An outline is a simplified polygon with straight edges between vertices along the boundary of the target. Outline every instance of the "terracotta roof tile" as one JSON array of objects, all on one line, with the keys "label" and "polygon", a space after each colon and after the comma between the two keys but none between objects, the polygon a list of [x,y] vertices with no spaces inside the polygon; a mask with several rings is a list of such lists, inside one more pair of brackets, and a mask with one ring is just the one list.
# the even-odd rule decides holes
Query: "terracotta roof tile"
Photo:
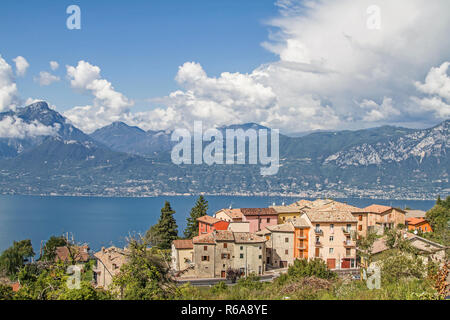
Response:
[{"label": "terracotta roof tile", "polygon": [[307,215],[311,222],[357,222],[357,220],[350,212],[346,211],[319,211],[311,210],[306,212]]},{"label": "terracotta roof tile", "polygon": [[241,209],[237,208],[235,209],[222,209],[217,212],[223,212],[228,215],[231,219],[242,219],[243,215],[241,211]]},{"label": "terracotta roof tile", "polygon": [[173,243],[175,248],[178,249],[193,249],[193,243],[192,239],[187,239],[189,240],[174,240]]},{"label": "terracotta roof tile", "polygon": [[72,246],[71,248],[71,252],[69,252],[69,250],[67,246],[61,247],[57,247],[55,251],[56,255],[55,259],[61,261],[65,262],[69,260],[72,253],[72,255],[75,261],[80,262],[87,262],[89,259],[89,254],[88,252],[89,248],[86,244],[85,246]]},{"label": "terracotta roof tile", "polygon": [[295,202],[289,205],[289,206],[298,207],[304,207],[310,205],[311,205],[312,201],[307,200],[303,199],[300,200]]},{"label": "terracotta roof tile", "polygon": [[406,221],[408,224],[409,225],[416,225],[424,223],[427,223],[427,220],[422,218],[407,218]]},{"label": "terracotta roof tile", "polygon": [[373,204],[363,209],[364,211],[374,213],[378,213],[380,214],[385,212],[391,209],[393,209],[392,207],[388,206]]},{"label": "terracotta roof tile", "polygon": [[300,211],[300,207],[292,206],[270,206],[278,213],[299,213]]},{"label": "terracotta roof tile", "polygon": [[238,243],[262,243],[266,242],[266,239],[255,234],[251,233],[247,233],[235,232],[234,234],[235,242]]},{"label": "terracotta roof tile", "polygon": [[276,225],[269,226],[265,227],[270,231],[275,232],[294,232],[295,230],[295,229],[292,223],[288,222],[287,223]]},{"label": "terracotta roof tile", "polygon": [[213,235],[212,233],[208,233],[210,234],[201,235],[193,238],[193,244],[215,244],[215,240]]},{"label": "terracotta roof tile", "polygon": [[199,221],[207,224],[212,225],[218,222],[222,221],[222,220],[206,215],[196,219]]},{"label": "terracotta roof tile", "polygon": [[277,211],[274,210],[276,209],[270,208],[241,208],[241,210],[242,214],[246,216],[265,215],[277,215]]}]

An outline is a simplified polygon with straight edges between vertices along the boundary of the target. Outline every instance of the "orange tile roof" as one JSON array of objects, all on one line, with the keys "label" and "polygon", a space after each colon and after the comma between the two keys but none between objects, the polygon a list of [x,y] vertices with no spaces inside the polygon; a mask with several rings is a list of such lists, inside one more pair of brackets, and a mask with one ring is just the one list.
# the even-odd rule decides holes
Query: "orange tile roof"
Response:
[{"label": "orange tile roof", "polygon": [[218,222],[222,221],[222,220],[206,215],[199,218],[197,218],[197,221],[205,223],[211,225],[213,225]]},{"label": "orange tile roof", "polygon": [[189,240],[174,240],[173,243],[176,249],[193,249],[193,243],[192,239],[187,239]]},{"label": "orange tile roof", "polygon": [[409,225],[416,225],[424,223],[425,223],[429,222],[425,219],[421,218],[407,218],[406,221]]},{"label": "orange tile roof", "polygon": [[272,208],[241,208],[241,210],[242,214],[246,216],[265,215],[277,215],[277,212]]},{"label": "orange tile roof", "polygon": [[393,209],[393,207],[381,205],[373,204],[363,209],[364,211],[374,213],[380,213],[380,214],[385,212],[391,209]]}]

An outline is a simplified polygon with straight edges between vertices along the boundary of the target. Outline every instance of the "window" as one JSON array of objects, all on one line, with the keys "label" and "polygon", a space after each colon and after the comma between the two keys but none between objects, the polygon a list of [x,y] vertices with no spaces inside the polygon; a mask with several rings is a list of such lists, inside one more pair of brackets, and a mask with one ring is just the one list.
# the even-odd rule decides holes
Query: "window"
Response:
[{"label": "window", "polygon": [[267,223],[270,223],[270,218],[267,218]]},{"label": "window", "polygon": [[227,248],[227,243],[224,243],[223,246],[223,248]]},{"label": "window", "polygon": [[243,250],[243,246],[240,246],[240,250]]},{"label": "window", "polygon": [[288,255],[289,254],[289,250],[285,250],[285,254]]},{"label": "window", "polygon": [[329,239],[330,242],[333,242],[334,240],[334,236],[330,236]]},{"label": "window", "polygon": [[320,237],[316,237],[316,242],[317,244],[320,243]]},{"label": "window", "polygon": [[362,221],[363,220],[363,216],[361,215],[359,215],[359,221]]},{"label": "window", "polygon": [[244,258],[244,254],[240,254],[240,259],[243,259]]},{"label": "window", "polygon": [[317,231],[320,230],[320,224],[316,224],[316,229]]},{"label": "window", "polygon": [[330,224],[330,231],[333,232],[334,230],[334,224]]},{"label": "window", "polygon": [[351,250],[352,249],[348,248],[346,250],[346,255],[349,256],[351,255]]},{"label": "window", "polygon": [[262,255],[259,255],[259,259],[262,259]]},{"label": "window", "polygon": [[348,233],[349,231],[350,233],[351,228],[351,224],[347,224],[346,228]]},{"label": "window", "polygon": [[289,238],[287,236],[285,239],[286,244],[287,243],[289,242]]},{"label": "window", "polygon": [[202,256],[201,261],[209,261],[209,256]]},{"label": "window", "polygon": [[334,248],[329,248],[329,253],[332,254],[334,253]]},{"label": "window", "polygon": [[359,231],[362,231],[362,225],[359,225],[358,228]]},{"label": "window", "polygon": [[207,248],[209,247],[205,246],[204,247],[204,251],[207,251]]},{"label": "window", "polygon": [[222,253],[221,257],[222,255],[222,259],[230,259],[230,254]]},{"label": "window", "polygon": [[282,219],[284,223],[286,221],[286,217],[284,217]]}]

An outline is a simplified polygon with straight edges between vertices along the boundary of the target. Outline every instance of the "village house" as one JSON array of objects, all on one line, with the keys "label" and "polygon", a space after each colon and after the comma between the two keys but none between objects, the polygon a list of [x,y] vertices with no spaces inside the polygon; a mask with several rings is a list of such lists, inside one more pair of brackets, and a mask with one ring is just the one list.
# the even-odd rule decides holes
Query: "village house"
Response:
[{"label": "village house", "polygon": [[[424,238],[416,235],[409,232],[402,232],[404,239],[408,240],[413,248],[417,249],[419,255],[422,259],[425,264],[429,262],[445,263],[447,261],[445,251],[446,247],[442,245]],[[376,240],[373,245],[371,253],[372,255],[372,261],[376,263],[376,262],[384,257],[382,256],[392,250],[396,250],[395,248],[391,249],[386,242],[386,237],[383,237]],[[367,263],[361,258],[361,265],[367,267]]]},{"label": "village house", "polygon": [[206,215],[199,218],[197,218],[198,224],[198,233],[199,235],[206,234],[210,233],[216,230],[227,230],[229,223],[229,222]]},{"label": "village house", "polygon": [[306,211],[301,217],[310,227],[308,240],[308,258],[319,258],[325,261],[329,269],[347,269],[356,267],[356,241],[355,243],[357,224],[357,220],[349,211],[341,211],[329,208],[329,211],[322,210],[320,211],[311,209]]},{"label": "village house", "polygon": [[405,225],[406,222],[405,211],[401,209],[388,206],[374,204],[362,209],[363,213],[358,213],[363,216],[367,216],[366,221],[367,228],[366,231],[363,227],[363,234],[365,235],[369,232],[374,232],[381,236],[384,233],[385,229],[392,229],[400,225]]},{"label": "village house", "polygon": [[426,219],[422,218],[407,218],[406,221],[406,225],[408,230],[413,231],[417,230],[423,233],[432,232],[432,228],[428,221]]},{"label": "village house", "polygon": [[301,211],[300,207],[292,206],[274,206],[270,207],[272,208],[277,212],[278,216],[278,224],[282,224],[286,222],[289,219],[296,218],[300,217],[301,213]]},{"label": "village house", "polygon": [[248,221],[240,222],[236,222],[233,221],[229,223],[227,231],[237,232],[250,232],[250,224]]},{"label": "village house", "polygon": [[265,227],[278,224],[278,213],[272,208],[240,208],[243,216],[243,221],[249,222],[250,233],[255,233],[265,228]]},{"label": "village house", "polygon": [[111,286],[113,277],[119,273],[122,266],[127,260],[127,256],[126,249],[121,249],[113,246],[105,249],[104,246],[100,251],[94,254],[94,255],[97,260],[97,264],[94,273],[97,287],[107,289]]},{"label": "village house", "polygon": [[218,219],[223,220],[229,222],[242,222],[243,220],[243,215],[241,211],[241,209],[234,209],[230,208],[228,209],[222,209],[215,213],[214,217]]},{"label": "village house", "polygon": [[405,217],[406,219],[411,218],[426,218],[426,212],[422,210],[419,210],[405,209]]},{"label": "village house", "polygon": [[194,256],[194,272],[197,278],[226,278],[226,273],[228,269],[236,269],[245,275],[252,273],[263,274],[265,270],[265,239],[246,232],[234,232],[221,230],[198,236],[193,238]]},{"label": "village house", "polygon": [[66,246],[60,247],[56,247],[55,252],[55,261],[70,262],[74,262],[85,263],[89,261],[90,259],[89,251],[89,247],[88,245],[85,245],[81,246],[72,246],[68,247]]},{"label": "village house", "polygon": [[171,266],[173,271],[175,271],[177,276],[179,276],[182,274],[192,274],[191,270],[193,269],[194,261],[194,257],[193,242],[191,238],[187,240],[175,240],[172,242],[171,259],[172,264]]},{"label": "village house", "polygon": [[262,235],[268,236],[268,240],[266,240],[267,255],[266,259],[266,263],[274,267],[285,268],[293,264],[294,259],[294,255],[295,229],[292,223],[290,222],[287,223],[271,226],[266,227],[266,229],[269,233],[269,235],[265,234],[261,232]]}]

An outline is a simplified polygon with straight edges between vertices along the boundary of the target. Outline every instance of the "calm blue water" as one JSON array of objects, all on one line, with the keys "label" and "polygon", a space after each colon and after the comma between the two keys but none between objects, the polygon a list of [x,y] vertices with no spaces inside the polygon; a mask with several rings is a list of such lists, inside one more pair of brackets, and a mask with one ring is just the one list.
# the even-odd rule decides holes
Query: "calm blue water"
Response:
[{"label": "calm blue water", "polygon": [[[195,203],[197,197],[167,196],[148,198],[106,198],[84,197],[44,197],[22,196],[0,196],[0,252],[9,247],[14,240],[31,239],[36,253],[38,253],[41,241],[47,239],[52,235],[60,235],[66,232],[72,233],[76,242],[88,242],[93,250],[97,250],[108,245],[124,246],[126,236],[131,232],[139,232],[144,233],[151,225],[156,223],[158,219],[165,200],[169,201],[176,212],[175,216],[177,220],[179,233],[181,235],[191,208]],[[275,203],[279,205],[283,202],[287,204],[294,202],[298,198],[276,197],[205,196],[209,203],[209,215],[223,208],[232,207],[266,207]],[[434,201],[386,200],[356,199],[335,199],[360,207],[364,207],[373,203],[403,207],[407,206],[416,209],[427,210],[434,206]]]}]

